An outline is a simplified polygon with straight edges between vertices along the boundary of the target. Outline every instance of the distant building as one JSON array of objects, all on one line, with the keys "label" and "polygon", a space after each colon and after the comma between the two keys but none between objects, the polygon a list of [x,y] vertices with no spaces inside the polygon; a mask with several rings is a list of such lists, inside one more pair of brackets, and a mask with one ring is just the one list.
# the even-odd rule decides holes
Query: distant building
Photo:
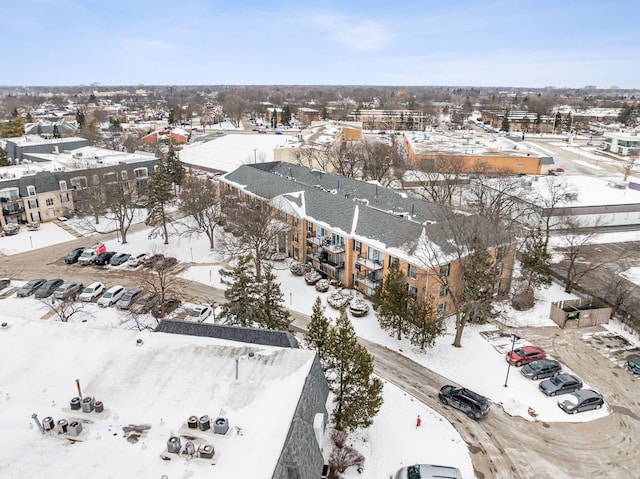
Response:
[{"label": "distant building", "polygon": [[604,150],[614,153],[619,156],[626,157],[640,157],[640,137],[636,131],[626,133],[622,132],[608,132],[604,134]]},{"label": "distant building", "polygon": [[357,109],[349,114],[349,119],[353,121],[357,121],[361,123],[364,130],[372,130],[395,131],[401,130],[418,131],[424,131],[430,120],[430,117],[417,110],[402,109],[394,110],[368,109]]},{"label": "distant building", "polygon": [[142,137],[142,140],[145,145],[153,144],[171,139],[174,142],[180,144],[185,144],[189,141],[190,133],[181,128],[162,128],[154,131]]},{"label": "distant building", "polygon": [[37,161],[37,159],[31,158],[30,154],[55,153],[61,153],[89,145],[88,140],[78,137],[72,137],[53,139],[46,139],[34,134],[35,135],[27,135],[16,138],[9,138],[4,140],[6,144],[5,149],[7,153],[7,159],[13,164],[19,164],[25,159],[32,161]]}]

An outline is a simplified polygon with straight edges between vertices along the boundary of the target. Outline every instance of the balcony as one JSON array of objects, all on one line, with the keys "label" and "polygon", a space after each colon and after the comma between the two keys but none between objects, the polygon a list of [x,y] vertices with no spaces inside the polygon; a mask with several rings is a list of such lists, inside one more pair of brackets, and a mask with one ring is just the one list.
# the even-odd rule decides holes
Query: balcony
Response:
[{"label": "balcony", "polygon": [[380,279],[373,279],[366,276],[362,276],[358,275],[356,278],[357,282],[371,289],[376,289],[382,285],[382,280]]},{"label": "balcony", "polygon": [[383,269],[383,264],[378,260],[374,260],[360,256],[356,258],[356,270],[360,270],[362,268],[358,268],[358,265],[367,269],[371,271],[379,271]]},{"label": "balcony", "polygon": [[332,244],[330,237],[323,237],[313,236],[308,233],[307,236],[307,240],[308,244],[312,244],[321,247],[330,252],[336,254],[345,253],[344,244]]},{"label": "balcony", "polygon": [[8,216],[25,213],[25,211],[24,207],[19,206],[17,207],[10,208],[6,207],[3,207],[2,210],[3,216],[7,217]]}]

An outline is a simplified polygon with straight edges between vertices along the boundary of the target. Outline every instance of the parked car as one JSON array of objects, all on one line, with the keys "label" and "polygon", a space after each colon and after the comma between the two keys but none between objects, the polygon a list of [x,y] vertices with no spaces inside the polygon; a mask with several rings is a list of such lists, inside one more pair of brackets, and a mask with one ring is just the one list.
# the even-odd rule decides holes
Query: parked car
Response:
[{"label": "parked car", "polygon": [[181,303],[181,301],[176,299],[167,299],[161,303],[155,305],[152,310],[152,315],[156,318],[161,318],[170,313],[174,311]]},{"label": "parked car", "polygon": [[41,299],[46,298],[52,295],[55,290],[64,283],[64,280],[60,278],[55,278],[57,279],[52,279],[45,282],[40,287],[35,290],[34,297]]},{"label": "parked car", "polygon": [[524,346],[515,349],[512,351],[507,352],[506,357],[507,362],[518,367],[525,364],[541,359],[546,359],[546,352],[541,348],[534,346]]},{"label": "parked car", "polygon": [[79,247],[81,248],[75,248],[68,253],[64,260],[66,264],[72,264],[77,263],[80,256],[85,249],[84,247]]},{"label": "parked car", "polygon": [[141,314],[148,313],[159,301],[159,297],[156,293],[150,292],[144,292],[139,295],[129,307],[129,311],[135,314]]},{"label": "parked car", "polygon": [[565,412],[569,414],[573,414],[589,410],[601,408],[604,404],[603,396],[599,393],[593,390],[587,389],[581,389],[574,392],[565,398],[558,401],[558,406]]},{"label": "parked car", "polygon": [[93,262],[93,264],[100,266],[104,266],[110,263],[111,258],[117,253],[114,251],[107,251],[97,255]]},{"label": "parked car", "polygon": [[164,257],[159,259],[158,259],[153,266],[155,270],[160,271],[168,269],[177,264],[178,260],[174,257]]},{"label": "parked car", "polygon": [[466,388],[461,388],[451,385],[444,385],[439,392],[439,399],[443,405],[450,405],[466,413],[471,419],[477,419],[485,417],[489,412],[489,403],[486,398]]},{"label": "parked car", "polygon": [[0,291],[10,286],[11,282],[9,278],[0,278]]},{"label": "parked car", "polygon": [[561,371],[561,366],[558,361],[547,359],[539,359],[541,360],[534,361],[524,366],[520,371],[523,376],[533,380],[548,378]]},{"label": "parked car", "polygon": [[158,261],[164,258],[164,254],[151,254],[145,256],[142,263],[144,267],[151,267],[155,265],[157,261]]},{"label": "parked car", "polygon": [[115,285],[110,288],[98,299],[97,304],[100,307],[109,307],[116,303],[120,300],[123,295],[125,291],[124,286],[120,285]]},{"label": "parked car", "polygon": [[636,375],[640,375],[640,355],[633,355],[629,357],[628,356],[626,366],[632,373]]},{"label": "parked car", "polygon": [[134,268],[140,266],[143,262],[144,259],[146,255],[146,253],[136,253],[131,255],[127,261],[127,266],[130,267]]},{"label": "parked car", "polygon": [[89,248],[84,250],[83,250],[78,259],[78,264],[85,266],[89,265],[93,263],[98,254],[93,248]]},{"label": "parked car", "polygon": [[90,302],[94,300],[100,296],[104,292],[105,288],[104,284],[100,282],[94,282],[85,288],[78,298],[81,301],[86,302]]},{"label": "parked car", "polygon": [[54,298],[63,300],[69,298],[75,299],[78,294],[81,293],[84,288],[83,283],[76,281],[72,282],[67,282],[58,287],[54,292]]},{"label": "parked car", "polygon": [[206,305],[197,305],[189,311],[187,319],[189,320],[201,322],[208,318],[211,314],[212,316],[213,310],[210,306]]},{"label": "parked car", "polygon": [[402,468],[395,474],[395,479],[428,479],[432,478],[451,479],[463,479],[459,469],[454,467],[448,466],[424,464],[416,464]]},{"label": "parked car", "polygon": [[29,281],[22,286],[17,292],[17,297],[26,297],[31,295],[41,286],[47,281],[45,278],[34,279]]},{"label": "parked car", "polygon": [[570,393],[582,388],[583,384],[579,378],[573,375],[564,373],[559,373],[547,380],[543,381],[539,384],[539,388],[546,396],[552,396]]},{"label": "parked car", "polygon": [[117,301],[116,305],[117,309],[128,309],[132,305],[134,301],[143,291],[143,289],[139,287],[137,287],[126,290],[122,297]]},{"label": "parked car", "polygon": [[111,266],[119,266],[127,262],[130,256],[130,254],[126,253],[117,253],[111,257],[110,262],[109,262]]}]

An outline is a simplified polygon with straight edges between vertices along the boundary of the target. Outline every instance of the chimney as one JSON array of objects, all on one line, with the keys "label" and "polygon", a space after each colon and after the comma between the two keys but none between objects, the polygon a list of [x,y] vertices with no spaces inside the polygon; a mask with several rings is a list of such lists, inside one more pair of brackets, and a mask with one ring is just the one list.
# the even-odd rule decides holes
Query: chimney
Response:
[{"label": "chimney", "polygon": [[33,419],[36,424],[42,435],[44,435],[44,429],[38,418],[36,413],[33,413],[32,416]]}]

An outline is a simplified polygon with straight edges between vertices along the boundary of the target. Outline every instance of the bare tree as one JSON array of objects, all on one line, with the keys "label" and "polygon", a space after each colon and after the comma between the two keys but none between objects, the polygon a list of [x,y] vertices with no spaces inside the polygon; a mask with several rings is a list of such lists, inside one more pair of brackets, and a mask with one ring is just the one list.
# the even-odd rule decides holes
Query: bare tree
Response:
[{"label": "bare tree", "polygon": [[623,181],[628,181],[629,176],[637,174],[640,170],[638,162],[640,157],[640,150],[633,150],[629,157],[620,164],[620,170],[623,175]]},{"label": "bare tree", "polygon": [[414,190],[418,195],[429,201],[448,206],[453,206],[456,196],[460,193],[463,185],[469,181],[465,177],[465,160],[461,157],[441,155],[434,159],[432,167],[426,171],[422,171],[418,173],[421,179],[419,187]]},{"label": "bare tree", "polygon": [[545,251],[548,250],[548,246],[551,230],[563,223],[564,219],[556,214],[558,209],[565,203],[572,198],[573,194],[565,181],[559,180],[555,176],[551,176],[540,179],[543,183],[543,187],[537,197],[532,200],[539,206],[540,221],[543,226],[543,230],[545,241],[544,243]]},{"label": "bare tree", "polygon": [[125,181],[119,181],[105,185],[106,191],[106,198],[107,218],[113,220],[116,224],[116,229],[120,234],[122,244],[127,244],[127,234],[135,218],[136,211],[142,206],[138,203],[139,199],[139,193],[136,188],[136,180],[127,180]]},{"label": "bare tree", "polygon": [[251,255],[255,268],[257,281],[261,280],[263,262],[268,258],[270,254],[278,249],[280,241],[290,231],[290,225],[280,218],[279,213],[267,204],[256,202],[242,204],[238,203],[225,206],[224,210],[228,220],[226,230],[233,236],[225,235],[219,242],[220,249],[230,255],[239,256]]},{"label": "bare tree", "polygon": [[85,309],[85,303],[78,302],[75,297],[67,297],[63,299],[56,299],[52,297],[50,298],[42,299],[41,303],[47,306],[54,315],[62,322],[67,322],[75,315],[91,315]]},{"label": "bare tree", "polygon": [[222,212],[220,200],[218,184],[207,178],[189,174],[183,181],[180,193],[178,206],[184,218],[175,222],[182,226],[183,234],[187,236],[204,233],[209,240],[211,249],[214,249],[215,230],[218,225],[223,225],[225,218]]},{"label": "bare tree", "polygon": [[233,95],[227,95],[223,102],[223,107],[225,114],[229,117],[236,128],[240,126],[240,122],[242,117],[247,109],[248,104],[245,99],[237,95],[231,94]]},{"label": "bare tree", "polygon": [[372,180],[386,186],[390,183],[392,176],[392,170],[394,158],[394,147],[374,140],[375,141],[364,141],[361,148],[362,162],[362,179],[366,181]]}]

